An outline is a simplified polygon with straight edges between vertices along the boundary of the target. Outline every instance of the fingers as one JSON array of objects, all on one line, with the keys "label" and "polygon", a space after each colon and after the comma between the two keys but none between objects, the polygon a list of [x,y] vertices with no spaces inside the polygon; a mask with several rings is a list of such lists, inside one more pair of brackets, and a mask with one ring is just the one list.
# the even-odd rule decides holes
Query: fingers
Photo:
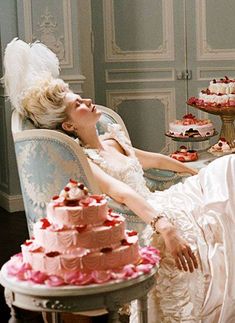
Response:
[{"label": "fingers", "polygon": [[180,253],[179,251],[175,259],[177,268],[181,270],[193,272],[194,270],[198,268],[198,265],[197,260],[190,247],[185,245]]},{"label": "fingers", "polygon": [[182,253],[179,253],[178,256],[178,258],[182,268],[186,271],[188,270],[184,256]]},{"label": "fingers", "polygon": [[198,267],[198,263],[196,258],[190,247],[188,247],[188,252],[191,259],[193,263],[195,269],[199,268]]}]

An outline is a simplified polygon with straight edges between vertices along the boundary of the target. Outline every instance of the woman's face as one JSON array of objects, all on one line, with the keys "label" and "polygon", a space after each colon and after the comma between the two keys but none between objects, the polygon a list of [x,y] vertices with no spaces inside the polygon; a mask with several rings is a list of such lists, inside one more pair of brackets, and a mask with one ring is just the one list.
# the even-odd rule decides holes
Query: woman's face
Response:
[{"label": "woman's face", "polygon": [[81,98],[81,96],[72,92],[68,92],[65,97],[65,102],[67,106],[67,110],[66,108],[68,118],[66,122],[71,122],[74,126],[78,128],[78,129],[85,126],[87,127],[90,125],[95,125],[99,119],[101,114],[101,113],[92,102],[92,100],[90,99],[85,99]]}]

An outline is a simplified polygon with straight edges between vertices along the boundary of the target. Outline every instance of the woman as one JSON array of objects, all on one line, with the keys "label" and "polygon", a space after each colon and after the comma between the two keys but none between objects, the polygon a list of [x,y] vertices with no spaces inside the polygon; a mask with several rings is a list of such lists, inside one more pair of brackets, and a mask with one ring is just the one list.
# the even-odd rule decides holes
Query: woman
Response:
[{"label": "woman", "polygon": [[[157,276],[157,283],[149,298],[150,322],[221,322],[225,323],[235,321],[235,307],[229,304],[235,303],[235,294],[232,288],[235,282],[235,270],[231,259],[235,252],[235,218],[234,214],[235,200],[234,192],[235,182],[235,156],[231,155],[218,159],[207,167],[201,170],[198,175],[187,178],[184,184],[180,183],[165,191],[152,193],[147,189],[143,176],[143,168],[156,167],[182,172],[187,172],[194,176],[196,171],[177,161],[160,154],[152,153],[133,148],[122,132],[115,126],[110,126],[109,132],[100,138],[96,133],[96,124],[101,114],[90,99],[83,99],[78,95],[73,93],[63,81],[55,78],[48,65],[32,68],[38,72],[33,80],[24,71],[20,77],[24,84],[17,96],[15,92],[16,85],[9,62],[11,53],[20,52],[19,46],[27,47],[23,54],[25,61],[31,54],[32,48],[34,56],[40,53],[25,43],[19,45],[20,40],[14,40],[7,48],[5,56],[5,84],[12,103],[20,112],[33,121],[36,126],[54,129],[58,128],[78,138],[87,155],[94,175],[102,191],[117,201],[125,204],[148,224],[145,234],[146,242],[156,246],[161,252],[161,264]],[[131,322],[136,322],[136,313],[134,304]],[[33,65],[32,61],[28,61],[29,66]],[[49,51],[43,46],[43,51]]]}]

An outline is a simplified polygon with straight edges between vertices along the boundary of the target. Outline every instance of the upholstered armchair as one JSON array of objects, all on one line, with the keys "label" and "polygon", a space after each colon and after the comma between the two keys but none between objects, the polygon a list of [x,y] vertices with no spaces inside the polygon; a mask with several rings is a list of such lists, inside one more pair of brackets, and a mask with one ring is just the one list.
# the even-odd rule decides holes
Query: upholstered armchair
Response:
[{"label": "upholstered armchair", "polygon": [[[61,190],[66,184],[71,177],[84,183],[88,188],[90,192],[95,192],[99,193],[99,189],[93,177],[89,164],[81,147],[69,136],[59,131],[43,129],[36,129],[30,121],[21,117],[15,110],[12,115],[12,130],[22,193],[29,232],[30,236],[32,233],[32,225],[37,219],[46,215],[46,205],[50,198]],[[180,181],[182,177],[173,172],[150,169],[145,171],[146,180],[151,190],[168,188],[171,185]],[[119,115],[113,111],[100,105],[96,106],[102,111],[102,115],[97,125],[97,131],[101,134],[106,131],[108,123],[119,123],[126,134],[129,137],[127,130],[123,121]],[[141,220],[126,207],[115,202],[110,199],[110,206],[119,212],[126,214],[127,226],[132,229],[142,232],[145,225]]]}]

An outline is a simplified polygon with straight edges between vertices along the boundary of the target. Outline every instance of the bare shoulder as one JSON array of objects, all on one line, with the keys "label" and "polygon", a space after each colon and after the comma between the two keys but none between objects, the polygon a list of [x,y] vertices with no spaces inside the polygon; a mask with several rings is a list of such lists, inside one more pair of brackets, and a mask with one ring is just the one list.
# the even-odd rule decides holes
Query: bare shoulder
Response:
[{"label": "bare shoulder", "polygon": [[103,143],[106,147],[111,148],[116,150],[122,154],[125,154],[125,152],[121,145],[116,140],[112,138],[107,139],[103,140]]}]

